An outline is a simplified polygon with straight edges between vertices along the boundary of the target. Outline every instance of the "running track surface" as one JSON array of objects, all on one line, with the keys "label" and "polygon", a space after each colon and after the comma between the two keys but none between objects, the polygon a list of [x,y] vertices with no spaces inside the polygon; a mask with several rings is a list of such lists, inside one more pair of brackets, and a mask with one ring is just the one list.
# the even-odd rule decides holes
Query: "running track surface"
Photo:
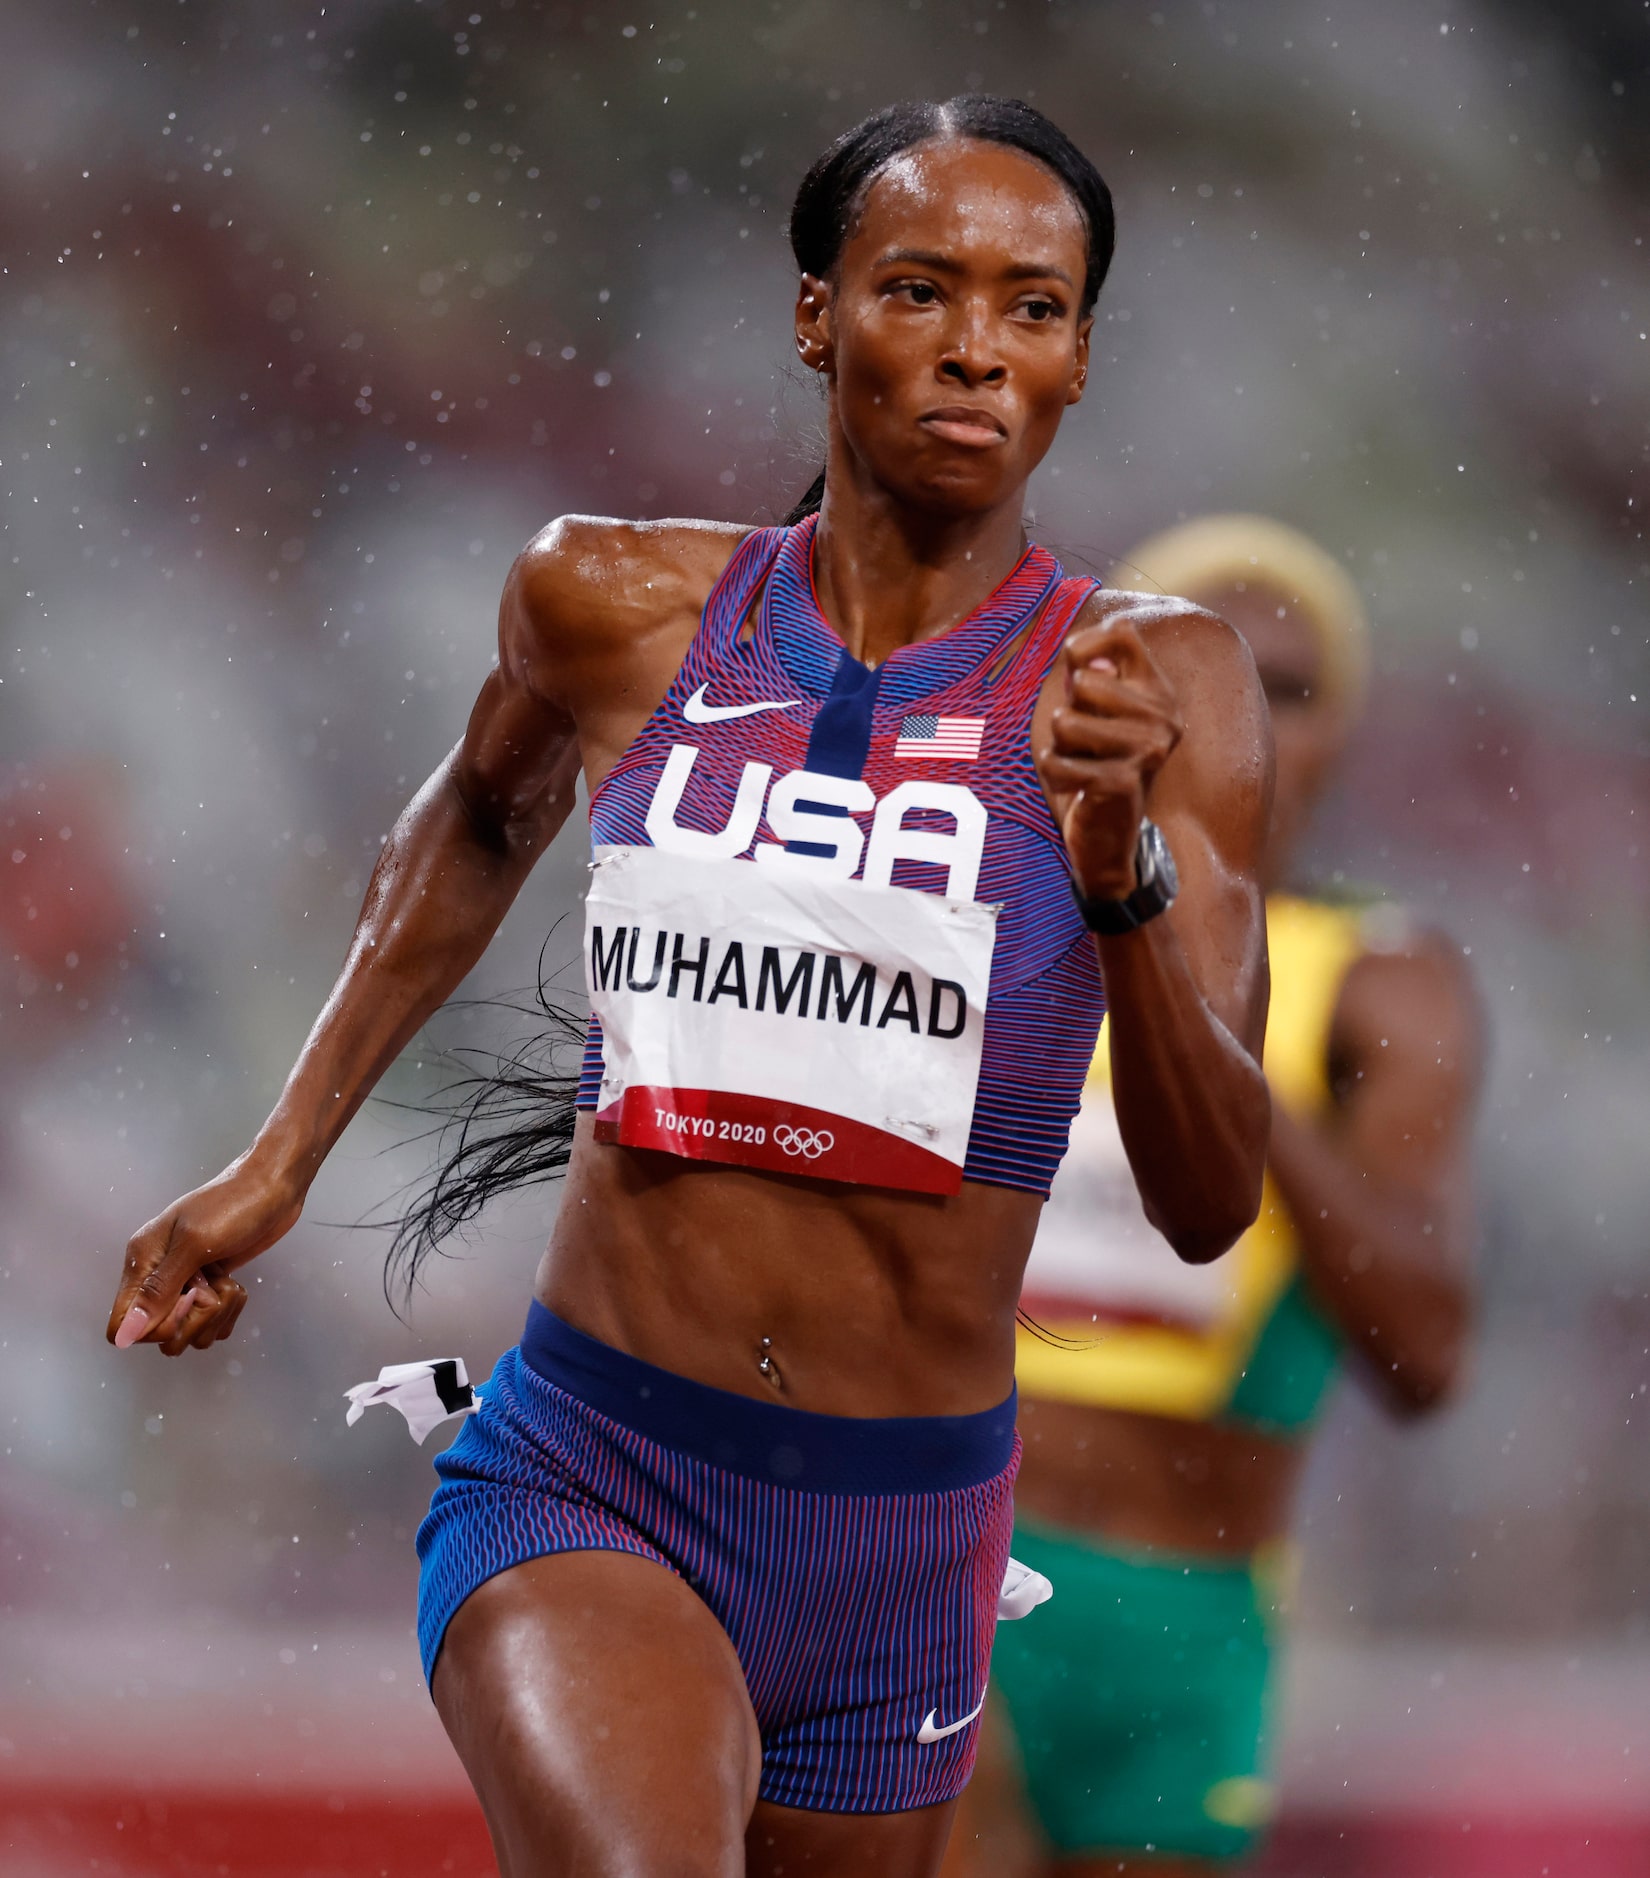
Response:
[{"label": "running track surface", "polygon": [[[58,1626],[16,1621],[0,1629],[0,1878],[491,1878],[494,1870],[481,1818],[423,1687],[409,1626],[243,1633],[203,1619],[185,1641],[84,1620]],[[1334,1651],[1303,1637],[1292,1653],[1283,1782],[1290,1809],[1257,1878],[1643,1878],[1650,1870],[1650,1715],[1642,1656],[1615,1648],[1476,1652],[1425,1644]]]},{"label": "running track surface", "polygon": [[[377,1795],[314,1791],[262,1795],[208,1789],[123,1795],[112,1785],[53,1785],[0,1787],[0,1868],[11,1878],[59,1878],[91,1873],[101,1878],[493,1878],[496,1870],[479,1813],[468,1796],[456,1793]],[[1370,1820],[1317,1818],[1287,1820],[1254,1878],[1640,1878],[1650,1867],[1650,1820],[1603,1825],[1577,1820],[1468,1821],[1418,1818]]]}]

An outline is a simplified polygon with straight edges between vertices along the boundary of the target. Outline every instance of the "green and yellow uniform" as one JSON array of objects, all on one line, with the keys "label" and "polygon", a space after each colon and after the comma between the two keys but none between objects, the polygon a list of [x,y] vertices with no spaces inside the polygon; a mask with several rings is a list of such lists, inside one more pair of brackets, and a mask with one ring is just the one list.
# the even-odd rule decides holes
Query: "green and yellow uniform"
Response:
[{"label": "green and yellow uniform", "polygon": [[[1051,1578],[1056,1596],[1028,1622],[1001,1627],[992,1676],[1012,1722],[1032,1803],[1051,1842],[1062,1851],[1145,1850],[1220,1860],[1244,1854],[1268,1816],[1268,1698],[1276,1643],[1277,1561],[1262,1556],[1233,1561],[1128,1550],[1020,1520],[1014,1555]],[[1205,1267],[1183,1265],[1145,1219],[1120,1141],[1111,1102],[1108,1041],[1103,1032],[1077,1121],[1028,1266],[1021,1304],[1038,1329],[1019,1332],[1017,1372],[1020,1394],[1154,1416],[1245,1425],[1275,1440],[1305,1441],[1339,1367],[1341,1338],[1302,1285],[1293,1225],[1269,1177],[1258,1221],[1225,1257]],[[1346,970],[1369,947],[1363,920],[1351,911],[1279,895],[1266,906],[1273,987],[1264,1058],[1274,1100],[1305,1116],[1327,1107],[1329,1035]]]}]

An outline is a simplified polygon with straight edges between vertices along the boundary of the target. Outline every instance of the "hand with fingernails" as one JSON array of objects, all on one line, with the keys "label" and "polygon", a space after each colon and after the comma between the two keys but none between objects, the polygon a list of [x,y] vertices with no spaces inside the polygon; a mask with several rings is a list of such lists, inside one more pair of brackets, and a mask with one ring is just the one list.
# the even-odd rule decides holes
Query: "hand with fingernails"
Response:
[{"label": "hand with fingernails", "polygon": [[232,1273],[279,1239],[297,1221],[303,1204],[284,1183],[268,1174],[248,1155],[150,1221],[131,1238],[105,1335],[116,1348],[125,1349],[139,1343],[157,1344],[165,1356],[176,1356],[191,1348],[205,1350],[230,1335],[247,1301],[247,1291]]},{"label": "hand with fingernails", "polygon": [[1037,769],[1064,839],[1073,876],[1086,899],[1125,898],[1137,885],[1134,856],[1152,782],[1181,739],[1184,727],[1175,690],[1152,658],[1136,629],[1128,623],[1101,621],[1074,630],[1065,645],[1065,699],[1051,714],[1048,737],[1034,752]]}]

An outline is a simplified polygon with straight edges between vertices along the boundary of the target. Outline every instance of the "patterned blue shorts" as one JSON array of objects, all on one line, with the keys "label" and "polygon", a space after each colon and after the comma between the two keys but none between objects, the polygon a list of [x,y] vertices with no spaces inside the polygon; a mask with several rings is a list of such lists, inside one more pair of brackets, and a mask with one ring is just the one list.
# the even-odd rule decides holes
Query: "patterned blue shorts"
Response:
[{"label": "patterned blue shorts", "polygon": [[456,1609],[485,1580],[536,1555],[606,1549],[648,1557],[683,1576],[728,1632],[742,1665],[764,1747],[760,1797],[790,1807],[846,1813],[890,1813],[955,1798],[971,1772],[1010,1537],[1013,1481],[1020,1460],[1013,1396],[993,1410],[971,1416],[866,1420],[819,1415],[710,1388],[639,1361],[583,1335],[534,1302],[521,1346],[503,1354],[456,1443],[435,1461],[441,1481],[420,1532],[420,1641],[427,1678]]}]

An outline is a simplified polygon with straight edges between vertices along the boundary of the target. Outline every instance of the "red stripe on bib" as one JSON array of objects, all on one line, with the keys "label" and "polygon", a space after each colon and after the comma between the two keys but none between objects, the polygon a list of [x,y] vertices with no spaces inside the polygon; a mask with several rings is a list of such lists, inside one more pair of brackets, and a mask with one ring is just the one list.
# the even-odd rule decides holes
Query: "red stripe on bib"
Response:
[{"label": "red stripe on bib", "polygon": [[617,1102],[594,1118],[597,1140],[674,1153],[682,1157],[935,1194],[951,1194],[961,1189],[961,1166],[900,1137],[851,1118],[801,1104],[737,1092],[632,1085]]}]

